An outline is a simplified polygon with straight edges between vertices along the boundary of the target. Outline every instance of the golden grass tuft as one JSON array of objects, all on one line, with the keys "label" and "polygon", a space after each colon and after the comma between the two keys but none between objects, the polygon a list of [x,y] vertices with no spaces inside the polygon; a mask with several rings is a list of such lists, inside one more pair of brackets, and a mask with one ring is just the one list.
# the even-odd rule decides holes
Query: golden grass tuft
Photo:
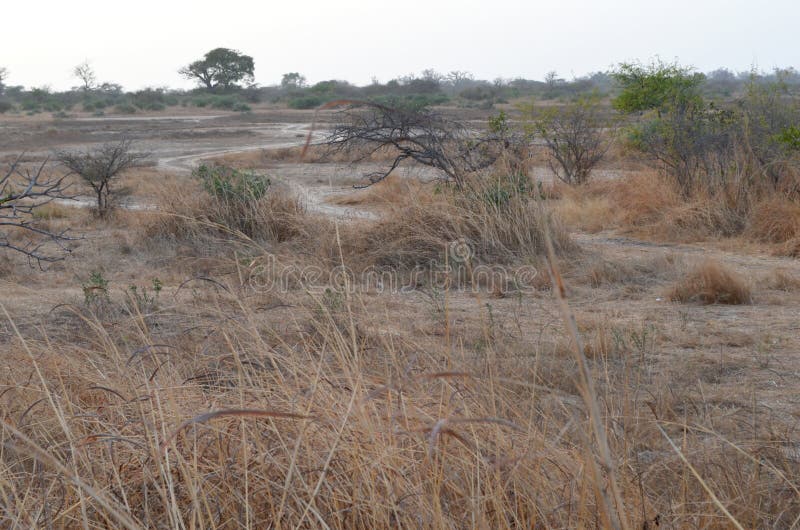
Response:
[{"label": "golden grass tuft", "polygon": [[740,305],[752,303],[751,289],[748,283],[742,276],[715,260],[706,260],[693,268],[683,279],[673,286],[669,293],[669,298],[674,301],[685,303],[718,304]]},{"label": "golden grass tuft", "polygon": [[777,196],[760,202],[755,206],[748,229],[748,235],[755,240],[767,243],[784,244],[800,238],[800,204],[785,197]]}]

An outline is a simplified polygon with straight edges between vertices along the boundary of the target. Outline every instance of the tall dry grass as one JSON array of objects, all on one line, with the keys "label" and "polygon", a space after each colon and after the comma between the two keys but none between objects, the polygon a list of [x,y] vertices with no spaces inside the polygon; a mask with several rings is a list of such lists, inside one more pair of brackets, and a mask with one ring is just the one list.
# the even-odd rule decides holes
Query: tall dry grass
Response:
[{"label": "tall dry grass", "polygon": [[[113,294],[100,312],[78,304],[56,306],[38,321],[18,321],[3,310],[0,386],[0,525],[23,528],[398,528],[789,528],[800,519],[800,466],[792,422],[749,396],[725,395],[697,386],[698,370],[681,370],[661,363],[660,344],[643,330],[599,321],[591,328],[576,325],[553,254],[569,257],[574,247],[545,204],[513,195],[500,204],[478,190],[470,197],[426,192],[392,210],[377,222],[327,224],[303,209],[294,220],[302,228],[283,238],[269,236],[274,217],[259,217],[265,230],[248,236],[233,223],[213,222],[204,198],[181,189],[174,192],[167,216],[156,214],[144,237],[207,246],[232,272],[223,278],[193,277],[165,290],[155,304]],[[528,320],[504,328],[480,298],[443,292],[443,334],[419,334],[425,315],[418,305],[403,308],[403,298],[362,297],[345,288],[312,289],[301,280],[278,291],[251,280],[267,257],[260,237],[307,264],[386,264],[397,269],[441,259],[453,240],[469,241],[476,262],[515,263],[550,254],[550,272],[566,324]],[[588,282],[617,282],[640,269],[619,272],[603,267]],[[244,261],[218,242],[225,235],[250,245]],[[668,266],[655,262],[641,265],[649,275]],[[458,317],[448,314],[451,303],[459,305]]]},{"label": "tall dry grass", "polygon": [[[163,294],[158,308],[148,310],[114,299],[102,315],[93,316],[81,308],[57,307],[42,327],[20,327],[4,313],[9,331],[0,394],[3,451],[0,460],[0,500],[4,527],[248,528],[283,527],[374,528],[566,528],[587,527],[650,528],[731,528],[736,520],[742,527],[790,527],[800,514],[799,467],[789,426],[779,418],[750,423],[757,410],[737,411],[695,393],[676,374],[668,386],[654,367],[655,344],[633,340],[634,330],[614,330],[600,354],[586,362],[594,390],[582,395],[572,359],[554,356],[538,331],[511,339],[495,338],[477,303],[470,323],[488,337],[481,355],[464,345],[428,348],[411,336],[399,337],[385,331],[385,316],[367,299],[346,294],[263,293],[233,282],[185,287]],[[609,468],[592,440],[594,428],[603,430],[618,494],[611,495]],[[60,322],[73,330],[71,336],[50,332]],[[555,340],[564,334],[555,327],[546,333]]]}]

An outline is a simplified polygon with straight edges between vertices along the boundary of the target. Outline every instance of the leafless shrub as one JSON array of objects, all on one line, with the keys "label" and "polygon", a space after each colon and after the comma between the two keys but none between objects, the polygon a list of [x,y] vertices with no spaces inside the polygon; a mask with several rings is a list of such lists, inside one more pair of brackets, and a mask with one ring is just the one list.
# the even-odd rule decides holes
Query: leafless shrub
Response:
[{"label": "leafless shrub", "polygon": [[70,171],[80,176],[84,183],[91,187],[96,197],[98,215],[105,216],[112,207],[115,191],[111,186],[117,177],[127,169],[142,165],[149,155],[145,153],[132,151],[133,143],[129,140],[121,140],[121,142],[105,144],[95,149],[82,152],[61,151],[56,154],[57,160]]},{"label": "leafless shrub", "polygon": [[491,166],[511,143],[510,137],[492,132],[482,135],[475,133],[462,124],[448,119],[428,110],[397,108],[369,102],[353,102],[350,108],[342,112],[342,123],[335,127],[324,143],[334,152],[359,152],[356,162],[366,159],[376,152],[391,147],[395,153],[389,169],[366,175],[371,185],[378,182],[391,174],[403,161],[410,160],[437,169],[444,175],[444,180],[453,183],[459,188],[463,188],[468,175]]},{"label": "leafless shrub", "polygon": [[610,127],[610,133],[603,130],[613,124],[604,122],[601,112],[600,102],[595,98],[585,98],[561,107],[546,109],[534,122],[534,128],[547,147],[549,167],[558,178],[568,184],[584,184],[590,179],[591,172],[602,159],[612,145],[614,128]]}]

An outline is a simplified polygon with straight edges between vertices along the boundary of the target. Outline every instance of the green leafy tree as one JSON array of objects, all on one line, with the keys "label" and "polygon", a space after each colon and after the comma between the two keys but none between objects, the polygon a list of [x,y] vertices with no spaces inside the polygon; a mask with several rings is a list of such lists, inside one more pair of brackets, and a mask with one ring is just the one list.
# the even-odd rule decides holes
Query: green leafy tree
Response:
[{"label": "green leafy tree", "polygon": [[703,74],[694,72],[691,68],[682,67],[675,63],[665,63],[659,60],[647,65],[639,63],[621,63],[616,71],[611,74],[621,89],[619,94],[613,101],[614,107],[621,112],[630,113],[654,110],[660,115],[669,107],[677,105],[681,106],[692,105],[701,98],[698,88],[706,80]]},{"label": "green leafy tree", "polygon": [[205,54],[204,58],[196,61],[180,69],[179,73],[188,79],[195,80],[209,91],[227,90],[237,86],[241,82],[253,83],[254,77],[254,62],[252,57],[228,48],[217,48]]},{"label": "green leafy tree", "polygon": [[298,89],[306,87],[307,85],[305,76],[304,76],[297,72],[289,72],[291,73],[286,73],[282,76],[281,85],[282,89]]},{"label": "green leafy tree", "polygon": [[4,67],[0,67],[0,94],[1,96],[4,92],[5,86],[4,82],[7,78],[9,73],[8,69]]}]

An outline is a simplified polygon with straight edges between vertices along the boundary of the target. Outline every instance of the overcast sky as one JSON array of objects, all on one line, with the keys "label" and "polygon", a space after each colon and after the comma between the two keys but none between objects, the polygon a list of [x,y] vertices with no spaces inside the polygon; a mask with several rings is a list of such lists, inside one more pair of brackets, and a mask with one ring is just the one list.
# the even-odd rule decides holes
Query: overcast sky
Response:
[{"label": "overcast sky", "polygon": [[381,81],[431,68],[441,71],[468,70],[481,79],[520,77],[540,79],[551,69],[568,78],[608,68],[621,61],[659,57],[708,71],[723,65],[737,71],[792,66],[800,69],[800,49],[797,45],[800,0],[457,0],[403,0],[396,2],[373,0],[292,0],[274,1],[216,0],[8,0],[0,9],[0,65],[10,69],[9,84],[65,89],[78,83],[71,76],[72,66],[89,59],[100,81],[117,82],[132,90],[147,86],[191,87],[177,73],[178,68],[198,58],[214,47],[234,48],[255,58],[257,83],[264,85],[277,84],[284,72],[300,71],[312,82],[329,79],[343,79],[366,85],[374,76]]}]

